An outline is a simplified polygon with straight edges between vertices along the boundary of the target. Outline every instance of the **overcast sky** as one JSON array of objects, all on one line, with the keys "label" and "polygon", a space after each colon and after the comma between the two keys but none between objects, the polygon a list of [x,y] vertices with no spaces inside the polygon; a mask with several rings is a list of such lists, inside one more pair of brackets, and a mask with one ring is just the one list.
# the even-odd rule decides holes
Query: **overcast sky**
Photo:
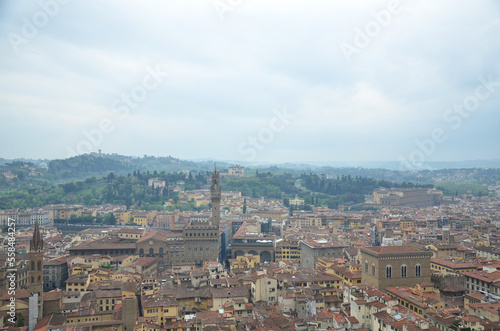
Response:
[{"label": "overcast sky", "polygon": [[343,161],[446,161],[500,158],[500,6],[497,1],[320,1],[270,0],[71,1],[41,0],[37,2],[0,0],[0,157],[63,158],[91,150],[130,155],[170,155],[186,159],[209,158],[232,160],[282,162]]}]

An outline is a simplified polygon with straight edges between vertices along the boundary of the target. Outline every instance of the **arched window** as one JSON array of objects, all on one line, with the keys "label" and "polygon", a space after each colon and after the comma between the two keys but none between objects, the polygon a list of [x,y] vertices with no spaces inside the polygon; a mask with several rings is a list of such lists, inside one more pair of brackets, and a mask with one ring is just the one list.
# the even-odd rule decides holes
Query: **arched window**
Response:
[{"label": "arched window", "polygon": [[406,278],[407,276],[407,267],[406,265],[402,265],[401,268],[401,277],[402,277]]},{"label": "arched window", "polygon": [[41,261],[38,261],[37,264],[37,270],[40,271],[42,270],[41,263]]},{"label": "arched window", "polygon": [[151,248],[149,250],[149,255],[153,256],[154,254],[154,250],[155,249]]},{"label": "arched window", "polygon": [[372,267],[372,276],[375,276],[375,265],[373,262]]},{"label": "arched window", "polygon": [[386,278],[392,278],[392,266],[388,265],[387,267],[386,265]]},{"label": "arched window", "polygon": [[139,256],[143,256],[144,254],[144,250],[142,247],[139,251]]},{"label": "arched window", "polygon": [[164,254],[164,250],[162,246],[160,249],[159,247],[159,254],[162,255]]},{"label": "arched window", "polygon": [[421,275],[421,266],[420,264],[416,264],[415,267],[415,275],[416,277],[420,277]]},{"label": "arched window", "polygon": [[368,273],[368,261],[365,261],[365,273]]}]

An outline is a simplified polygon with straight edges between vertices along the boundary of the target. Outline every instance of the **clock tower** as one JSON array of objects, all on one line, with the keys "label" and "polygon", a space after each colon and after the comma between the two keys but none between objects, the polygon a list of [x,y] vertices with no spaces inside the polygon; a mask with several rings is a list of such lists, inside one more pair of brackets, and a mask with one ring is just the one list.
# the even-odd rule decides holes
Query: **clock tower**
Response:
[{"label": "clock tower", "polygon": [[213,225],[219,226],[220,222],[220,212],[221,192],[219,176],[219,173],[216,168],[215,164],[214,162],[214,167],[215,167],[214,171],[212,174],[211,195],[212,209],[212,214],[210,223]]}]

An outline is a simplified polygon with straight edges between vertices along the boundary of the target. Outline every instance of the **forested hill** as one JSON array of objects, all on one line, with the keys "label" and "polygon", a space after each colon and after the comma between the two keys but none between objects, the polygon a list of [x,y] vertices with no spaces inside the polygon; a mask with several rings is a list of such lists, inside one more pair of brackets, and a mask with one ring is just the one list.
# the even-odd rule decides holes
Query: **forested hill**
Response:
[{"label": "forested hill", "polygon": [[[171,156],[163,157],[148,156],[136,157],[113,154],[103,154],[91,153],[65,159],[49,160],[22,160],[16,161],[0,159],[0,172],[11,171],[17,175],[29,175],[30,169],[22,165],[26,164],[37,169],[43,178],[49,181],[60,183],[85,179],[92,176],[100,177],[105,176],[112,172],[116,175],[126,175],[134,171],[149,172],[154,171],[172,173],[182,171],[213,171],[213,161],[194,161],[182,160]],[[280,166],[274,165],[261,166],[257,165],[246,167],[246,172],[252,175],[257,173],[290,174],[297,177],[304,173],[322,174],[334,178],[342,176],[363,177],[396,182],[407,182],[431,184],[451,182],[458,184],[476,184],[495,185],[500,179],[500,168],[472,168],[407,171],[376,168],[348,167],[315,166],[304,164],[285,164]],[[217,167],[223,171],[235,163],[217,161]]]},{"label": "forested hill", "polygon": [[[150,171],[145,172],[135,171],[126,175],[116,175],[112,172],[105,176],[98,178],[94,176],[81,181],[77,181],[54,185],[48,185],[43,181],[31,181],[29,185],[23,185],[0,192],[0,209],[37,207],[49,204],[67,203],[91,205],[98,205],[107,203],[125,205],[130,208],[163,209],[166,200],[175,205],[179,202],[179,195],[173,190],[178,186],[184,190],[198,189],[202,186],[210,183],[211,171],[191,172],[187,174]],[[259,197],[285,199],[297,196],[304,198],[309,205],[324,205],[334,209],[340,204],[350,205],[365,202],[365,195],[371,194],[376,187],[413,187],[419,184],[407,183],[398,183],[361,177],[342,176],[338,178],[327,178],[321,175],[311,174],[303,174],[299,177],[288,174],[274,174],[269,173],[258,173],[254,176],[239,178],[224,177],[220,183],[224,190],[242,191],[242,195],[255,198]],[[157,178],[166,182],[166,188],[162,190],[148,186],[149,178]],[[196,208],[185,200],[182,205],[171,207],[192,210]],[[18,183],[23,183],[26,177],[22,178]],[[296,185],[297,181],[301,181],[302,185]]]},{"label": "forested hill", "polygon": [[[165,201],[176,198],[171,191],[159,194],[147,187],[147,180],[153,176],[165,180],[170,190],[179,181],[186,181],[181,188],[186,190],[195,189],[209,182],[210,173],[213,169],[213,161],[194,162],[182,160],[172,157],[161,157],[145,156],[141,158],[107,154],[100,155],[93,153],[62,160],[22,162],[16,161],[0,165],[0,209],[36,207],[51,203],[71,203],[94,204],[111,203],[143,208],[161,208]],[[239,178],[223,178],[223,190],[241,191],[243,195],[250,197],[285,198],[297,195],[312,204],[326,205],[332,208],[341,204],[356,204],[361,202],[378,187],[411,187],[420,186],[441,188],[446,195],[460,195],[470,191],[476,195],[497,194],[493,191],[489,192],[487,185],[497,188],[500,177],[500,169],[450,169],[398,172],[384,169],[338,168],[327,167],[304,170],[282,168],[275,166],[246,168],[247,177]],[[217,168],[223,173],[227,172],[228,163],[217,162]]]},{"label": "forested hill", "polygon": [[[213,169],[213,161],[197,162],[182,160],[170,156],[164,157],[145,156],[140,158],[111,154],[105,154],[101,155],[96,153],[76,156],[68,159],[50,161],[48,165],[48,175],[53,178],[62,179],[83,179],[92,176],[101,176],[113,172],[117,175],[125,175],[134,171],[138,171],[145,172],[162,171],[171,173],[185,170],[192,171],[205,171]],[[229,165],[222,163],[220,167],[226,167]]]},{"label": "forested hill", "polygon": [[[123,175],[119,175],[112,171],[103,176],[91,176],[81,180],[59,181],[51,165],[48,170],[29,163],[15,162],[0,166],[0,201],[0,209],[17,208],[22,209],[60,203],[94,205],[110,203],[126,205],[131,208],[152,209],[163,209],[165,202],[169,201],[176,208],[192,210],[196,208],[188,202],[178,205],[179,197],[173,189],[178,186],[184,190],[193,190],[210,183],[211,170],[178,172],[132,170]],[[325,174],[307,173],[296,175],[289,173],[281,173],[281,168],[276,173],[253,170],[253,174],[246,177],[223,177],[221,183],[223,190],[241,191],[244,196],[286,199],[298,196],[305,199],[308,205],[320,205],[335,208],[342,204],[349,206],[364,202],[367,195],[371,195],[374,189],[381,187],[430,187],[434,185],[411,182],[397,182],[360,176],[342,175],[333,177]],[[130,166],[127,161],[123,162],[111,158],[102,160],[87,158],[71,169],[79,169],[84,173],[106,172],[109,168],[117,167],[120,172],[126,172]],[[471,190],[473,194],[484,195],[488,194],[488,188],[480,184],[439,183],[436,188],[443,188],[446,195],[459,195]],[[162,191],[147,186],[150,178],[157,178],[165,181],[167,188]],[[152,165],[157,159],[153,159]]]},{"label": "forested hill", "polygon": [[324,175],[312,174],[302,174],[299,176],[293,176],[288,173],[276,175],[269,172],[265,173],[257,172],[256,177],[233,179],[225,179],[221,184],[225,190],[234,190],[241,191],[243,195],[251,197],[285,198],[298,196],[305,199],[306,204],[323,205],[333,208],[337,208],[341,204],[351,205],[365,202],[365,196],[372,194],[374,189],[382,187],[388,188],[395,187],[433,187],[433,184],[420,184],[408,182],[401,183],[364,177],[340,176],[336,178],[328,178]]}]

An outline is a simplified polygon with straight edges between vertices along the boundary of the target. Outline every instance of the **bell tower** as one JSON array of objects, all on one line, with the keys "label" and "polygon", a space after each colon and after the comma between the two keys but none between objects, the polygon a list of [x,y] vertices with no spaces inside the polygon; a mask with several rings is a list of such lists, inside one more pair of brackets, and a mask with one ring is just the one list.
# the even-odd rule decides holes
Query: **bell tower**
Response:
[{"label": "bell tower", "polygon": [[214,171],[212,174],[211,193],[212,211],[211,224],[219,226],[220,222],[220,210],[221,192],[219,176],[219,172],[217,171],[215,163],[214,164]]},{"label": "bell tower", "polygon": [[38,221],[36,221],[33,233],[33,236],[30,242],[30,249],[28,255],[29,259],[29,263],[28,280],[29,284],[28,288],[31,294],[37,293],[38,295],[39,316],[41,317],[43,313],[43,240],[41,236]]}]

